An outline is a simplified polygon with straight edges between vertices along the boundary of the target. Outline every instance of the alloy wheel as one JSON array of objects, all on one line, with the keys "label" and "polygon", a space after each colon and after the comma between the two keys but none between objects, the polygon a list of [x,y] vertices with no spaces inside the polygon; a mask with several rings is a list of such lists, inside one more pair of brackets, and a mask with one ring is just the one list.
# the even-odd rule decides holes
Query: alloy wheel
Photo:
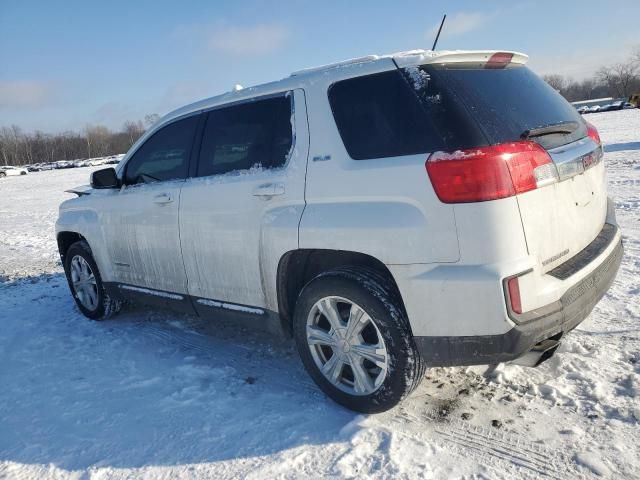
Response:
[{"label": "alloy wheel", "polygon": [[73,288],[76,297],[85,308],[92,311],[96,309],[98,305],[98,289],[95,276],[88,262],[80,255],[76,255],[71,259],[70,271]]},{"label": "alloy wheel", "polygon": [[345,298],[330,295],[321,299],[314,304],[307,317],[306,332],[307,343],[316,365],[326,379],[343,392],[353,395],[370,395],[380,388],[386,376],[389,363],[389,356],[382,336],[373,319],[357,304]]}]

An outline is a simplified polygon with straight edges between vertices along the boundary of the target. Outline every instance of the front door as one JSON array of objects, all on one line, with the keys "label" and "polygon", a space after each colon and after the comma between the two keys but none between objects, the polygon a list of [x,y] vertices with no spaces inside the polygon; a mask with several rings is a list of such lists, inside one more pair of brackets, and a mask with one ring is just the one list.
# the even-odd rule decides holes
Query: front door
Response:
[{"label": "front door", "polygon": [[101,214],[101,223],[116,281],[125,284],[170,292],[187,293],[185,272],[181,254],[178,216],[181,190],[188,172],[189,159],[199,117],[195,115],[174,122],[160,129],[141,145],[125,165],[122,189],[113,193]]}]

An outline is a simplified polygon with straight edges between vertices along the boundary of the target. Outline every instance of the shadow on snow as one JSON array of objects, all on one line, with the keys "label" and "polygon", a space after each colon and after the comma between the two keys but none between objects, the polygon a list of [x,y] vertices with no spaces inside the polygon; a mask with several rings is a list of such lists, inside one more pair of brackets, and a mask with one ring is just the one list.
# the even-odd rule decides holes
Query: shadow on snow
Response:
[{"label": "shadow on snow", "polygon": [[128,309],[110,321],[90,322],[76,310],[63,274],[49,274],[0,283],[0,366],[0,459],[28,464],[53,464],[72,471],[93,466],[131,468],[147,466],[201,463],[270,455],[302,445],[330,443],[340,439],[339,431],[356,416],[325,398],[306,375],[291,344],[269,342],[260,336],[240,328],[201,322],[198,318],[149,311],[140,307]]},{"label": "shadow on snow", "polygon": [[605,152],[611,153],[614,152],[623,151],[640,150],[640,142],[623,142],[621,143],[605,144],[604,147]]}]

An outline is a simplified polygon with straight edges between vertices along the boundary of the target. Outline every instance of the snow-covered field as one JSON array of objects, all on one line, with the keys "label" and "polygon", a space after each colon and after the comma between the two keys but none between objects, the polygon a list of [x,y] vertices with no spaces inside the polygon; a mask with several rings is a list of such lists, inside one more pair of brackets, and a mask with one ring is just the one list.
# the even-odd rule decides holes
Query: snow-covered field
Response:
[{"label": "snow-covered field", "polygon": [[537,369],[503,365],[488,379],[481,368],[431,369],[420,388],[400,407],[381,415],[359,416],[336,405],[319,393],[304,371],[291,344],[274,343],[238,328],[207,324],[193,318],[136,308],[103,323],[89,322],[76,310],[63,276],[56,249],[53,228],[59,203],[70,195],[63,190],[87,182],[91,168],[42,172],[0,180],[0,478],[98,478],[316,478],[320,477],[375,478],[589,478],[593,477],[640,479],[640,109],[589,115],[605,142],[610,191],[616,198],[618,219],[624,231],[626,256],[615,284],[587,321],[566,338],[557,355]]}]

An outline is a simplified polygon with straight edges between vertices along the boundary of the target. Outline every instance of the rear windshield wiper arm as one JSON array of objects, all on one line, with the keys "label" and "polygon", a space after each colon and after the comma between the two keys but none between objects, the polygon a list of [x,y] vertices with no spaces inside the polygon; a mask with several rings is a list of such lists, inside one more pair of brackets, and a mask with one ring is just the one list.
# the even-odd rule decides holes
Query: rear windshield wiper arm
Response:
[{"label": "rear windshield wiper arm", "polygon": [[578,122],[572,121],[566,121],[525,130],[520,136],[523,139],[528,139],[533,137],[537,137],[552,134],[567,134],[572,133],[579,128]]}]

